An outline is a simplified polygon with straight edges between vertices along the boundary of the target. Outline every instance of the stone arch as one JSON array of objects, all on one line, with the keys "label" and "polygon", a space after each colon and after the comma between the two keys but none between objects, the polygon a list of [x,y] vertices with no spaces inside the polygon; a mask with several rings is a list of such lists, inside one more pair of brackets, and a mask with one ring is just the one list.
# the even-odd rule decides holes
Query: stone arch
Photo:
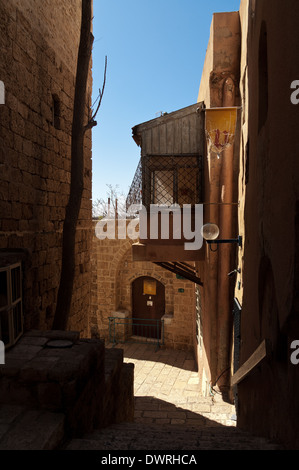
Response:
[{"label": "stone arch", "polygon": [[165,337],[165,345],[178,349],[191,347],[193,339],[194,291],[194,285],[189,281],[177,278],[175,274],[149,261],[133,261],[132,256],[133,239],[99,239],[94,235],[93,244],[93,268],[92,313],[90,317],[90,330],[93,337],[109,338],[109,316],[126,315],[125,311],[132,312],[132,281],[138,277],[149,276],[162,283],[165,287]]},{"label": "stone arch", "polygon": [[166,286],[167,281],[166,283],[165,278],[158,273],[154,272],[149,275],[148,272],[149,271],[141,270],[137,273],[133,273],[135,274],[129,279],[131,285],[137,278],[141,277],[148,276],[153,278],[160,282],[165,286]]},{"label": "stone arch", "polygon": [[132,313],[132,285],[133,281],[140,277],[147,276],[151,277],[162,283],[165,288],[165,308],[167,313],[173,313],[174,305],[173,282],[175,275],[158,266],[153,263],[147,261],[143,262],[133,262],[131,254],[131,247],[123,252],[122,256],[119,260],[115,272],[116,299],[117,306],[116,308],[120,310],[126,310]]}]

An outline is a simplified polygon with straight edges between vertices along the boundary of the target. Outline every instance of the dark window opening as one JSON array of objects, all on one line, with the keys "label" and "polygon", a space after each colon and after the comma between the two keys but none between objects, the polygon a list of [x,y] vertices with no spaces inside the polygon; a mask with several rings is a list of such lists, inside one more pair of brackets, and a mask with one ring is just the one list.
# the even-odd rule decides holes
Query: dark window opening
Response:
[{"label": "dark window opening", "polygon": [[61,105],[59,97],[56,95],[52,95],[53,101],[52,109],[53,115],[52,121],[55,128],[59,130],[60,128],[60,123],[61,109]]}]

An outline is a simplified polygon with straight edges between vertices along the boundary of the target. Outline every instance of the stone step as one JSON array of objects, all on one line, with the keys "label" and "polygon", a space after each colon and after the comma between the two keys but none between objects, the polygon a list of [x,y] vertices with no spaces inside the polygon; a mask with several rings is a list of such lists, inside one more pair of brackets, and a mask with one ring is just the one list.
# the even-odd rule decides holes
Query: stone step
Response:
[{"label": "stone step", "polygon": [[190,426],[195,424],[212,426],[221,424],[228,426],[236,426],[235,410],[235,406],[223,402],[215,403],[210,399],[205,400],[197,397],[193,399],[175,398],[176,404],[172,403],[152,397],[135,397],[135,422],[147,424],[184,424]]},{"label": "stone step", "polygon": [[29,410],[23,407],[10,405],[2,405],[0,408],[0,450],[53,450],[61,446],[64,436],[64,431],[65,417],[63,414],[50,412],[42,410]]},{"label": "stone step", "polygon": [[159,451],[172,450],[183,451],[194,450],[277,450],[281,448],[278,445],[263,438],[253,436],[234,427],[227,427],[223,426],[213,427],[198,427],[167,425],[145,425],[141,423],[124,423],[96,431],[82,439],[74,439],[66,445],[66,450],[100,450],[104,451],[125,450],[155,450]]}]

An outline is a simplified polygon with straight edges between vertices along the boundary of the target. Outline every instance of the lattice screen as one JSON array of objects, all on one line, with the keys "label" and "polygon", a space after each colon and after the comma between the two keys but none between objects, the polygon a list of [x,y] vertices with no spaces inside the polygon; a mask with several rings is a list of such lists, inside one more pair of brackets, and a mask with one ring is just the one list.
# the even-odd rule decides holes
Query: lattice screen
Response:
[{"label": "lattice screen", "polygon": [[148,156],[142,157],[137,168],[127,200],[127,207],[133,204],[142,204],[148,208],[150,204],[165,205],[179,204],[181,206],[185,204],[197,204],[202,202],[202,158],[196,155],[186,155],[170,156]]}]

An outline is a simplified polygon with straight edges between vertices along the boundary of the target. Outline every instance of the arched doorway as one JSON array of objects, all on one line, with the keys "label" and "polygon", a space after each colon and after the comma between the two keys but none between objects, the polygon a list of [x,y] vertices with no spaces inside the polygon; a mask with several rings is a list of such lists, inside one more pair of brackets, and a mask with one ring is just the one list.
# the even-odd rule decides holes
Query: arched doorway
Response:
[{"label": "arched doorway", "polygon": [[165,288],[163,284],[154,278],[147,276],[143,276],[136,279],[132,282],[132,307],[133,329],[133,335],[151,338],[161,338],[161,319],[165,312]]}]

